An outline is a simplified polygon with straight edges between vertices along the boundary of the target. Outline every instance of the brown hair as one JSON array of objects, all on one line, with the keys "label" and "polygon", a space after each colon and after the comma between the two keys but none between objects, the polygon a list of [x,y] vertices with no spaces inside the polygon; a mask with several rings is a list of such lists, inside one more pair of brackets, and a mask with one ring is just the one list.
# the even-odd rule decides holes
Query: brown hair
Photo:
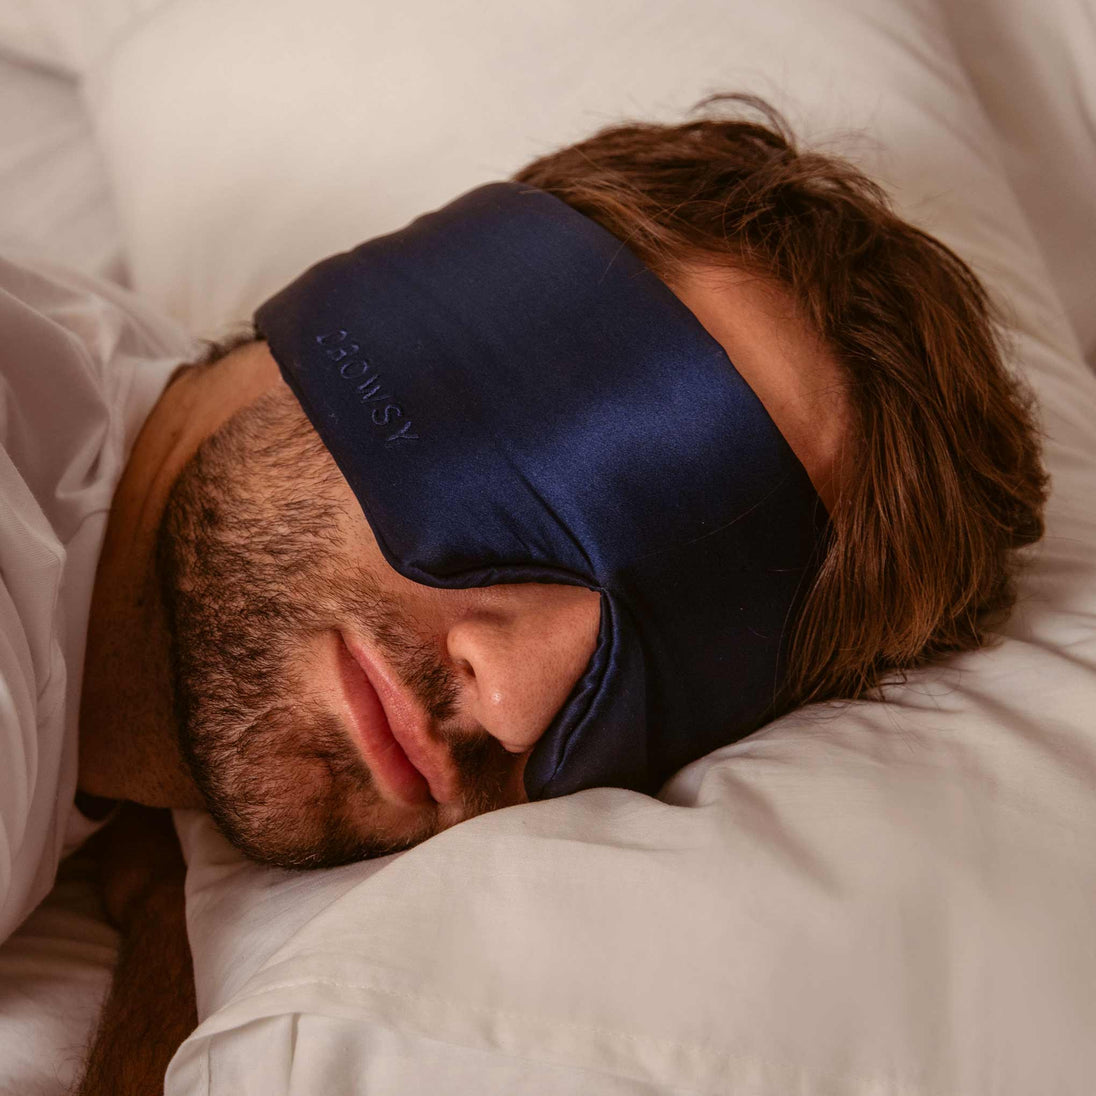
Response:
[{"label": "brown hair", "polygon": [[999,310],[968,265],[944,244],[896,216],[884,189],[844,158],[799,149],[785,119],[772,106],[752,95],[726,94],[705,99],[697,108],[734,103],[759,112],[767,123],[711,116],[680,125],[628,124],[611,127],[524,167],[514,178],[557,195],[624,241],[657,274],[669,283],[691,262],[719,263],[775,282],[786,288],[850,378],[851,435],[846,441],[846,468],[831,515],[832,536],[817,579],[804,601],[791,644],[790,676],[781,709],[820,699],[870,695],[884,678],[952,651],[974,648],[989,641],[988,628],[1013,604],[1016,560],[1012,550],[1039,539],[1048,480],[1041,466],[1030,394],[1003,368]]}]

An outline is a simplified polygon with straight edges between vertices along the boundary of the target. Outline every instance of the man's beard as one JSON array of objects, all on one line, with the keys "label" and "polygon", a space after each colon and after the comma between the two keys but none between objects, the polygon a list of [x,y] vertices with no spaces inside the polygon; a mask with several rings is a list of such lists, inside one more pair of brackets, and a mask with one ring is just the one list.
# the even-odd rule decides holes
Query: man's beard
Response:
[{"label": "man's beard", "polygon": [[[181,752],[218,825],[232,842],[254,859],[292,869],[330,866],[407,849],[445,827],[436,803],[396,813],[384,800],[338,718],[316,702],[301,653],[346,622],[370,636],[437,724],[453,713],[457,688],[434,652],[418,637],[393,600],[384,596],[372,571],[352,563],[347,554],[345,482],[291,394],[279,391],[263,397],[236,414],[203,443],[179,475],[169,497],[158,534],[157,561],[171,642],[175,714]],[[505,750],[485,733],[448,739],[465,795],[463,818],[503,805]]]}]

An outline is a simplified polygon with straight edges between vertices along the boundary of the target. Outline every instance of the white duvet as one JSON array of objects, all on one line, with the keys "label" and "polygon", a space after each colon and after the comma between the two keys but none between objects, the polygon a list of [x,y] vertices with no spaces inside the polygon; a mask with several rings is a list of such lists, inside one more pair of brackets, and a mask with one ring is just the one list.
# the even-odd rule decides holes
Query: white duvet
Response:
[{"label": "white duvet", "polygon": [[[507,174],[533,155],[623,116],[670,117],[710,90],[750,89],[774,99],[804,136],[849,153],[890,186],[902,213],[944,239],[974,265],[1009,311],[1010,360],[1038,392],[1053,483],[1046,538],[1031,555],[1018,606],[998,645],[916,674],[881,703],[823,706],[796,713],[686,768],[654,798],[605,789],[475,818],[400,856],[313,875],[287,875],[243,863],[200,814],[178,819],[189,858],[188,912],[203,1021],[170,1068],[167,1094],[726,1093],[768,1096],[1091,1093],[1096,1067],[1096,491],[1096,382],[1082,360],[1095,344],[1096,205],[1076,173],[1096,166],[1096,102],[1080,43],[1096,44],[1091,8],[1069,0],[1032,7],[1021,0],[973,0],[961,10],[913,0],[726,0],[665,5],[649,0],[460,6],[415,0],[395,7],[336,0],[174,0],[119,41],[92,69],[89,98],[119,201],[123,240],[138,289],[206,333],[240,316],[314,257],[390,228],[471,185]],[[1031,41],[1046,48],[1020,67]]]}]

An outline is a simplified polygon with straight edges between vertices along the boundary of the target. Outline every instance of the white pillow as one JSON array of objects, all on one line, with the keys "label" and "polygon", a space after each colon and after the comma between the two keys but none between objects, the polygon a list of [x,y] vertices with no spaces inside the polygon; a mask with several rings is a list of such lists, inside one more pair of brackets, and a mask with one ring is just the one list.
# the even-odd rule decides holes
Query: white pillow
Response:
[{"label": "white pillow", "polygon": [[121,261],[119,237],[111,196],[97,142],[75,86],[67,79],[26,64],[19,64],[0,57],[0,218],[0,248],[32,253],[90,274],[120,280],[124,277]]},{"label": "white pillow", "polygon": [[173,0],[19,0],[0,0],[0,55],[5,54],[14,59],[27,61],[69,76],[78,76],[102,56],[125,31],[160,6]]},{"label": "white pillow", "polygon": [[941,5],[962,58],[1001,145],[1003,163],[1024,210],[1033,225],[1050,272],[1092,370],[1096,370],[1096,187],[1096,84],[1093,61],[1096,56],[1096,8],[1082,0],[965,0]]},{"label": "white pillow", "polygon": [[886,702],[801,711],[684,769],[656,799],[607,788],[497,812],[465,823],[400,856],[306,877],[243,864],[200,814],[179,819],[190,860],[188,911],[203,1022],[172,1063],[167,1093],[594,1093],[877,1094],[1084,1092],[1096,1070],[1092,912],[1096,884],[1096,521],[1090,505],[1096,480],[1096,390],[999,161],[995,141],[932,4],[875,0],[594,4],[362,5],[346,0],[268,1],[260,14],[243,0],[180,0],[126,41],[96,75],[94,103],[118,188],[137,286],[206,332],[242,315],[314,257],[355,243],[620,116],[668,118],[706,91],[749,88],[774,99],[808,140],[851,125],[865,134],[851,149],[866,169],[890,184],[902,212],[958,249],[1013,310],[1014,361],[1039,390],[1054,484],[1048,526],[1002,644],[917,674]]},{"label": "white pillow", "polygon": [[[143,24],[88,76],[88,94],[112,171],[135,288],[202,334],[215,333],[237,321],[316,258],[396,227],[482,182],[507,176],[535,156],[626,116],[673,119],[708,92],[746,87],[784,102],[792,67],[813,93],[791,115],[806,133],[870,122],[879,45],[902,35],[913,18],[846,25],[847,75],[832,46],[826,9],[779,3],[754,11],[726,0],[697,0],[673,7],[651,0],[554,0],[536,5],[484,0],[474,5],[408,0],[396,5],[362,4],[349,0],[266,0],[260,14],[250,0],[176,0]],[[904,124],[910,139],[931,143],[934,121],[911,102]],[[946,110],[967,92],[961,74],[945,65],[941,72]],[[975,176],[988,170],[972,159]]]}]

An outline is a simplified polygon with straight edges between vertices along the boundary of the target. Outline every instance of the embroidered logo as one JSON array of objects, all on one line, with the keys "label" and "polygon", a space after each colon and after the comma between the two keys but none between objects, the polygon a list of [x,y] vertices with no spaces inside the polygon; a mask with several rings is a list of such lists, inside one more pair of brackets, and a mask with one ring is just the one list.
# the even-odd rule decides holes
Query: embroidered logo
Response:
[{"label": "embroidered logo", "polygon": [[[339,372],[344,381],[353,385],[361,402],[372,407],[369,418],[377,428],[394,428],[384,436],[386,444],[419,440],[419,436],[412,432],[412,422],[392,396],[384,391],[385,387],[378,374],[373,371],[357,343],[352,340],[347,330],[340,329],[314,337],[316,343],[324,348],[324,355],[339,368]],[[400,419],[404,420],[398,429],[394,429]]]}]

